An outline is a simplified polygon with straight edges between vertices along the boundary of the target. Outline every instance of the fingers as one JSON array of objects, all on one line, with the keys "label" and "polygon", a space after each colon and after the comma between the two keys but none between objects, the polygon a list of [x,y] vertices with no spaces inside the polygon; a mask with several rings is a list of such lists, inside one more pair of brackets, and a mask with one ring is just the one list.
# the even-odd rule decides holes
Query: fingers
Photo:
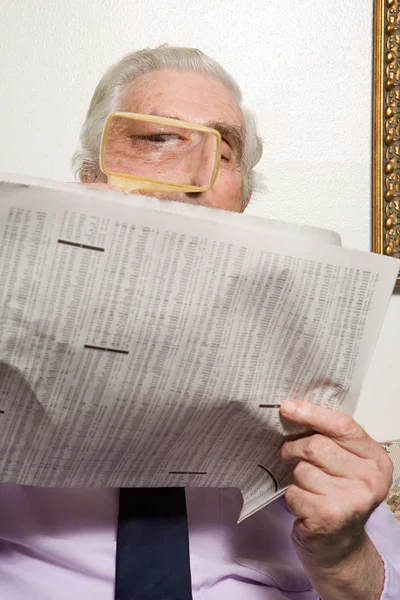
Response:
[{"label": "fingers", "polygon": [[386,454],[379,444],[372,439],[354,419],[343,413],[307,402],[302,402],[297,401],[287,401],[281,404],[281,415],[285,418],[300,425],[305,426],[318,432],[336,441],[340,446],[358,456],[366,458],[371,458],[376,459],[378,455],[382,457]]},{"label": "fingers", "polygon": [[318,496],[306,490],[303,490],[293,483],[288,489],[285,494],[285,499],[288,507],[295,516],[300,519],[309,519],[316,514]]},{"label": "fingers", "polygon": [[314,494],[327,496],[333,492],[335,488],[339,488],[338,484],[341,480],[338,478],[328,474],[319,468],[305,461],[300,461],[296,466],[293,473],[293,477],[294,485],[303,490]]},{"label": "fingers", "polygon": [[295,401],[294,410],[290,410],[290,403],[283,403],[281,407],[281,416],[318,433],[292,441],[285,442],[281,449],[282,460],[290,462],[297,462],[293,475],[293,483],[284,495],[289,508],[297,517],[293,531],[300,531],[307,534],[312,533],[328,535],[337,534],[346,544],[353,539],[353,531],[362,531],[365,523],[371,513],[385,498],[392,479],[393,466],[389,458],[380,445],[376,442],[349,416],[311,403]]},{"label": "fingers", "polygon": [[285,442],[281,449],[281,457],[284,462],[292,462],[305,461],[320,468],[325,472],[333,476],[354,479],[362,477],[363,470],[368,470],[372,467],[370,459],[361,458],[344,449],[332,439],[319,434],[316,434],[311,436],[294,441]]},{"label": "fingers", "polygon": [[[344,526],[348,526],[354,518],[351,507],[346,507],[336,498],[331,499],[324,496],[317,495],[296,485],[291,485],[284,496],[289,509],[298,519],[296,522],[296,528],[308,533],[325,534],[331,535],[340,532]],[[360,514],[358,511],[357,516],[357,522]]]}]

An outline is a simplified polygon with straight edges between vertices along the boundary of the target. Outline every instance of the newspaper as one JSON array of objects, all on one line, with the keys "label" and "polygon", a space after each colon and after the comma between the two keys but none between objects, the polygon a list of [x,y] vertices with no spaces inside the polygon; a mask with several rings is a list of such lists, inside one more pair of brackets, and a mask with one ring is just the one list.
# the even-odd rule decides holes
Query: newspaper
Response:
[{"label": "newspaper", "polygon": [[280,418],[279,406],[285,399],[297,397],[353,414],[398,271],[396,259],[342,248],[339,236],[332,232],[180,203],[35,179],[1,176],[0,191],[0,481],[39,486],[94,487],[147,486],[240,487],[244,500],[239,522],[282,494],[290,483],[293,470],[278,459],[283,441],[306,433]]}]

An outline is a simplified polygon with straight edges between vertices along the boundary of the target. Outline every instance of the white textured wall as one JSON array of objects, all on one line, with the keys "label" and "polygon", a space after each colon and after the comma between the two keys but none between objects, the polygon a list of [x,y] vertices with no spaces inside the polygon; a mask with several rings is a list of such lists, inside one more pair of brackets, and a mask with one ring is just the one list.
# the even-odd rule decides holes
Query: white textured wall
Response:
[{"label": "white textured wall", "polygon": [[[251,211],[261,215],[329,227],[339,232],[345,245],[368,250],[370,246],[371,216],[371,130],[372,0],[298,0],[286,2],[279,0],[167,0],[0,0],[0,110],[1,128],[0,171],[28,174],[60,180],[71,180],[70,158],[76,146],[79,130],[92,93],[105,68],[128,51],[162,43],[196,46],[220,61],[237,79],[245,91],[245,103],[256,110],[265,144],[265,153],[260,168],[265,174],[269,191],[254,199]],[[357,417],[377,439],[400,437],[400,298],[394,295],[363,391]]]}]

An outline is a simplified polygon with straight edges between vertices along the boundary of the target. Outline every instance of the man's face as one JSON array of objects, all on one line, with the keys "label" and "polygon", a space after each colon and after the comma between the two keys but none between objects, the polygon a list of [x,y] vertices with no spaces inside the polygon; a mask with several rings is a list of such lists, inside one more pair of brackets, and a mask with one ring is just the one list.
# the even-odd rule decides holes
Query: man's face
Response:
[{"label": "man's face", "polygon": [[[136,78],[131,84],[125,85],[118,110],[123,111],[169,117],[211,127],[219,130],[223,141],[222,146],[221,162],[216,181],[211,189],[202,193],[152,193],[152,195],[165,199],[175,200],[238,212],[243,211],[243,182],[242,157],[245,124],[241,110],[229,91],[217,79],[193,72],[163,71],[156,71]],[[150,195],[147,191],[142,193]]]}]

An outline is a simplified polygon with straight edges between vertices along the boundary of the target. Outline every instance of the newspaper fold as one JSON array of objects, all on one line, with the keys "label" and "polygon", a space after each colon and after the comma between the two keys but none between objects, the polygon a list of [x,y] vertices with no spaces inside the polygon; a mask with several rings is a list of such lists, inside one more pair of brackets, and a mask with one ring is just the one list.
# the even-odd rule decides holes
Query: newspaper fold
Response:
[{"label": "newspaper fold", "polygon": [[332,232],[189,205],[33,179],[1,176],[0,191],[0,481],[43,486],[191,486],[240,487],[244,501],[240,521],[283,493],[291,481],[292,469],[279,461],[279,449],[284,439],[304,433],[279,418],[280,402],[295,396],[352,414],[368,367],[398,271],[397,260],[341,247],[339,236]]}]

